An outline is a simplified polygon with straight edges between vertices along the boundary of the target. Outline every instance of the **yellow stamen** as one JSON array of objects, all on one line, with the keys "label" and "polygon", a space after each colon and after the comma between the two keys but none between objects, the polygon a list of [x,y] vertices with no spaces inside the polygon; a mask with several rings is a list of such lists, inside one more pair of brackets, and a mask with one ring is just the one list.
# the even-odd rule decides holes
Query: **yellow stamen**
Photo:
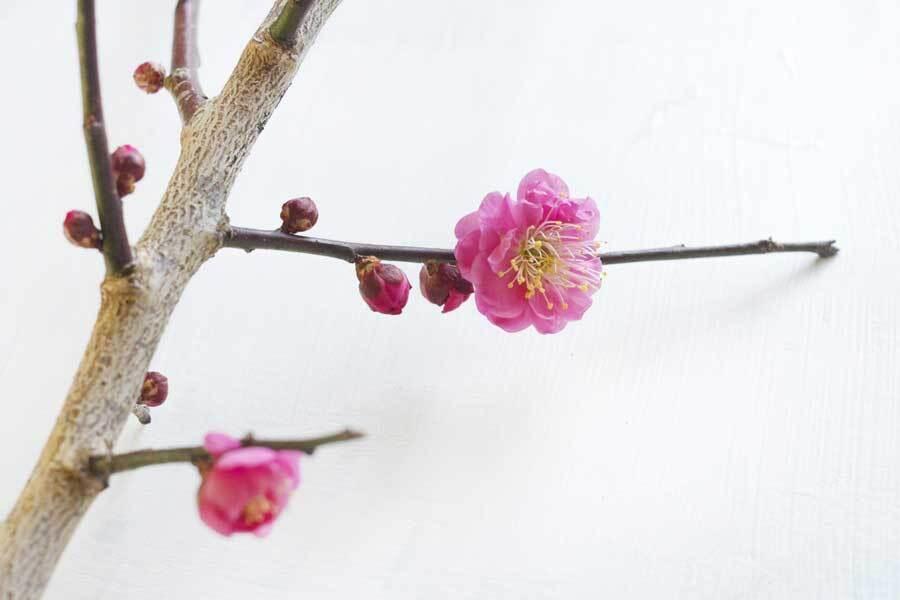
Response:
[{"label": "yellow stamen", "polygon": [[244,507],[242,514],[243,520],[246,525],[251,526],[264,522],[267,517],[271,512],[272,508],[272,504],[264,495],[259,495],[252,498]]}]

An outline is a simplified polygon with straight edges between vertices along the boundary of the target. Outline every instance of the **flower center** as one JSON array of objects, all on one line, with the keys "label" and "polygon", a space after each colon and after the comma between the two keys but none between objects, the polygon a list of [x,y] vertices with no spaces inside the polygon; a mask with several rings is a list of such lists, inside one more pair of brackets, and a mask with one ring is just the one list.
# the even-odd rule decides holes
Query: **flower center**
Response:
[{"label": "flower center", "polygon": [[265,521],[267,517],[271,514],[273,506],[271,502],[263,495],[259,495],[252,498],[244,507],[242,514],[244,523],[248,526],[252,526],[257,525]]},{"label": "flower center", "polygon": [[548,309],[552,310],[558,305],[565,311],[568,307],[565,293],[571,288],[577,288],[583,292],[598,288],[603,274],[595,262],[597,245],[594,241],[581,239],[581,225],[547,220],[542,225],[529,227],[516,255],[510,260],[509,267],[497,274],[501,279],[512,273],[513,277],[508,284],[509,289],[519,285],[525,287],[525,298],[530,299],[537,294],[542,295]]}]

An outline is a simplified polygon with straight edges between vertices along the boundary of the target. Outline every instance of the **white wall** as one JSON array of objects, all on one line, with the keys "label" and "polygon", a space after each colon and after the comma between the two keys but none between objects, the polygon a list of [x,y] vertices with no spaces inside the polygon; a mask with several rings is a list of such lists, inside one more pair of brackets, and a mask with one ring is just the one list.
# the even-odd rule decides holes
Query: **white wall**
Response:
[{"label": "white wall", "polygon": [[[80,526],[46,594],[50,599],[261,598],[519,599],[526,598],[896,598],[900,593],[900,388],[898,382],[900,190],[900,7],[892,0],[577,1],[573,0],[346,0],[325,30],[237,182],[228,210],[236,225],[272,227],[285,198],[310,194],[320,205],[319,236],[448,246],[455,221],[492,189],[513,190],[524,172],[541,165],[566,177],[576,193],[598,197],[609,248],[836,237],[843,251],[833,262],[795,255],[614,266],[587,319],[556,336],[510,335],[488,325],[471,304],[447,316],[415,296],[402,317],[375,316],[359,300],[351,266],[310,256],[222,251],[190,284],[152,364],[171,380],[171,397],[147,429],[129,422],[120,449],[196,443],[209,428],[277,436],[315,434],[350,425],[370,433],[363,442],[327,449],[302,465],[305,480],[269,539],[222,538],[203,527],[194,510],[197,475],[187,466],[159,467],[115,478]],[[93,205],[80,128],[80,103],[73,29],[74,3],[9,1],[0,4],[3,85],[0,352],[3,412],[0,422],[0,510],[7,510],[24,483],[67,390],[97,308],[101,259],[67,245],[59,229],[65,210]],[[148,158],[148,176],[125,206],[133,239],[147,223],[177,156],[178,119],[168,96],[142,96],[129,81],[132,67],[148,58],[167,62],[171,2],[98,2],[103,82],[111,144],[137,144]],[[263,0],[217,0],[202,7],[203,84],[215,92],[270,4]]]}]

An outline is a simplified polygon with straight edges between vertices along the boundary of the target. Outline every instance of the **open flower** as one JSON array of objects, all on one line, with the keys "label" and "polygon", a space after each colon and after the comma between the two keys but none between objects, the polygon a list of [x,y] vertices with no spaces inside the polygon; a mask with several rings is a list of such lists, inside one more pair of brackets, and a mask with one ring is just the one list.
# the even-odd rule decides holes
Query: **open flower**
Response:
[{"label": "open flower", "polygon": [[252,446],[243,448],[240,441],[227,435],[219,433],[208,433],[204,441],[204,447],[213,458],[213,464],[203,475],[203,480],[198,493],[198,506],[201,519],[212,529],[226,536],[239,532],[251,532],[258,536],[264,536],[269,532],[274,521],[285,507],[290,496],[299,483],[299,460],[300,452]]},{"label": "open flower", "polygon": [[592,303],[591,296],[601,285],[602,267],[594,240],[598,230],[599,212],[593,199],[571,199],[567,185],[557,176],[539,169],[527,174],[521,181],[515,202],[507,195],[494,191],[485,197],[478,210],[463,217],[456,225],[455,232],[458,241],[454,253],[462,276],[474,285],[476,306],[492,323],[510,332],[520,331],[531,325],[542,334],[561,331],[569,321],[579,320]]}]

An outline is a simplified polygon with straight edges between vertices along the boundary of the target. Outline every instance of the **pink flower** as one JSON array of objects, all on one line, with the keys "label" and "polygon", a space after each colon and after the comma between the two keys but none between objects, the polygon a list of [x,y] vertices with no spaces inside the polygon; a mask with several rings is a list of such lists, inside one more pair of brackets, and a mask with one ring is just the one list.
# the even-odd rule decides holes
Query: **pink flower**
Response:
[{"label": "pink flower", "polygon": [[198,506],[201,519],[211,528],[227,537],[236,532],[252,532],[258,536],[265,536],[270,530],[274,521],[285,507],[290,496],[299,483],[299,451],[278,451],[263,447],[242,447],[240,441],[227,435],[219,433],[208,433],[204,441],[204,448],[213,456],[213,466],[203,474],[203,480],[198,493]]},{"label": "pink flower", "polygon": [[562,330],[569,321],[579,320],[592,303],[591,296],[601,285],[602,267],[594,240],[599,226],[599,212],[593,199],[571,199],[567,185],[557,176],[539,169],[527,174],[521,181],[515,202],[507,195],[494,191],[485,197],[478,210],[463,217],[455,226],[457,241],[455,254],[461,274],[474,285],[476,306],[491,322],[509,332],[521,331],[531,325],[540,333],[554,333]]},{"label": "pink flower", "polygon": [[407,302],[411,285],[404,272],[394,265],[383,263],[375,257],[364,257],[358,260],[356,267],[360,293],[365,302],[373,311],[385,314],[394,315],[400,315]]}]

